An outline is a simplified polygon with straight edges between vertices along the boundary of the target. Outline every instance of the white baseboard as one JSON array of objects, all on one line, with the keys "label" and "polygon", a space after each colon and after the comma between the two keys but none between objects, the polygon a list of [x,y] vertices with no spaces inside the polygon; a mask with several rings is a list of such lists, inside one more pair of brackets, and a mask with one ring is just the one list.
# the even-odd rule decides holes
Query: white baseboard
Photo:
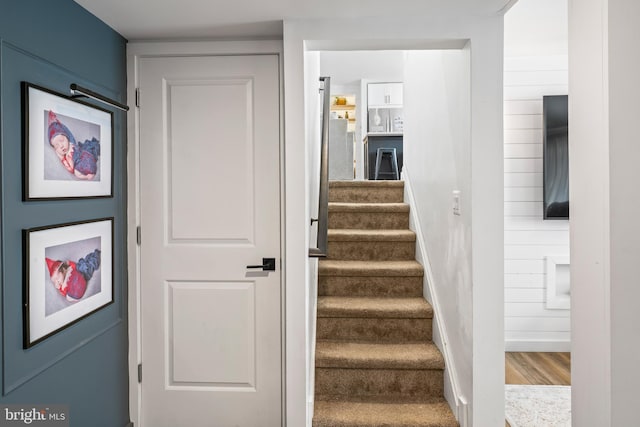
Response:
[{"label": "white baseboard", "polygon": [[508,352],[571,352],[571,341],[566,340],[560,341],[543,341],[521,340],[509,340],[505,342],[505,350]]}]

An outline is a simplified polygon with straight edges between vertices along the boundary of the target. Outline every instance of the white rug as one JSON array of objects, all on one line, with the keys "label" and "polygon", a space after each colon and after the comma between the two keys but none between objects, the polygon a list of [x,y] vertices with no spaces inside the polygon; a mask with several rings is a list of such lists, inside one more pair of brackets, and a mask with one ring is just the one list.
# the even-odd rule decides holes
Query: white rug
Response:
[{"label": "white rug", "polygon": [[571,427],[571,386],[505,385],[505,405],[506,419],[512,427]]}]

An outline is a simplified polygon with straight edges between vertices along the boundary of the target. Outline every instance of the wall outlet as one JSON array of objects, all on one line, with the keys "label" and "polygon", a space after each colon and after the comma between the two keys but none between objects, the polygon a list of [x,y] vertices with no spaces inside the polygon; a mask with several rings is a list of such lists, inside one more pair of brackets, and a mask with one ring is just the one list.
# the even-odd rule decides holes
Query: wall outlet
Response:
[{"label": "wall outlet", "polygon": [[458,216],[461,215],[460,191],[458,190],[454,190],[453,193],[453,214]]}]

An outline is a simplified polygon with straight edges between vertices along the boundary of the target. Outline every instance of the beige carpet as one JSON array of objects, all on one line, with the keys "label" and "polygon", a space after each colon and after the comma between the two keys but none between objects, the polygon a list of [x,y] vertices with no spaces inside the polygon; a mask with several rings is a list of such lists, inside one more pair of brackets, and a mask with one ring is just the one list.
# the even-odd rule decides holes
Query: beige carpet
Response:
[{"label": "beige carpet", "polygon": [[329,183],[329,230],[328,257],[319,262],[319,284],[316,351],[314,427],[459,427],[443,395],[444,358],[432,341],[433,309],[422,295],[424,269],[415,259],[415,234],[409,228],[409,206],[403,202],[404,187],[401,181],[346,181]]}]

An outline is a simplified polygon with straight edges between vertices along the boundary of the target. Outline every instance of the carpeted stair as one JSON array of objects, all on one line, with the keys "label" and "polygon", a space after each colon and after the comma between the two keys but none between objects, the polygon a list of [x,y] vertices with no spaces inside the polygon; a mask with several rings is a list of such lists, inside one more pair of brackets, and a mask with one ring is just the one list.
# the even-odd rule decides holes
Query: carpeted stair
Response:
[{"label": "carpeted stair", "polygon": [[415,234],[409,230],[409,206],[403,203],[404,186],[402,181],[331,181],[329,188],[329,229],[328,257],[319,262],[319,278],[316,357],[314,427],[459,427],[443,395],[444,358],[432,341],[433,309],[422,296],[423,268],[415,259]]}]

